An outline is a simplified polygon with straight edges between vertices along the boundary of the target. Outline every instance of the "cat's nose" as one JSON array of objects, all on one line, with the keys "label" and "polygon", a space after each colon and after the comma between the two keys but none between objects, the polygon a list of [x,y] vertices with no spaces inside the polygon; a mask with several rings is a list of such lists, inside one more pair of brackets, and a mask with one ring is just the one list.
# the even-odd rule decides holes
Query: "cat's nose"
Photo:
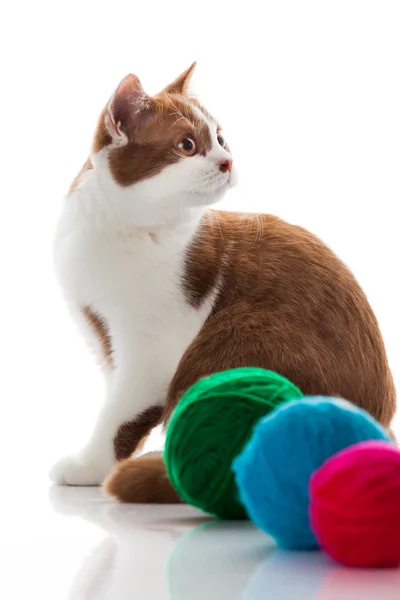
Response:
[{"label": "cat's nose", "polygon": [[232,160],[226,160],[222,162],[221,162],[219,166],[221,172],[225,173],[227,172],[231,172],[232,168]]}]

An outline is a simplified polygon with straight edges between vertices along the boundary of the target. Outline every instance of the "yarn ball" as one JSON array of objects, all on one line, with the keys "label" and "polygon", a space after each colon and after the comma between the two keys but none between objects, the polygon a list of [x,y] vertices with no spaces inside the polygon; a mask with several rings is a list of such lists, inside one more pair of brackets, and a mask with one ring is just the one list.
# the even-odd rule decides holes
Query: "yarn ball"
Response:
[{"label": "yarn ball", "polygon": [[236,458],[233,465],[242,501],[250,517],[259,528],[273,537],[279,546],[289,549],[312,549],[318,547],[318,542],[310,526],[308,510],[309,504],[309,480],[312,473],[334,454],[353,444],[371,439],[389,441],[389,434],[369,414],[346,401],[323,397],[307,397],[284,405],[260,421],[241,455]]},{"label": "yarn ball", "polygon": [[227,519],[247,518],[246,512],[239,499],[238,492],[231,468],[232,460],[239,454],[250,437],[257,422],[283,402],[302,397],[300,390],[288,380],[278,374],[258,368],[241,368],[216,373],[199,381],[189,389],[179,402],[167,430],[165,450],[165,460],[168,476],[173,486],[184,501],[210,514]]},{"label": "yarn ball", "polygon": [[310,483],[310,515],[312,527],[321,545],[329,555],[344,565],[355,567],[395,567],[400,565],[400,451],[390,444],[383,442],[365,442],[353,446],[339,453],[329,460],[313,474]]}]

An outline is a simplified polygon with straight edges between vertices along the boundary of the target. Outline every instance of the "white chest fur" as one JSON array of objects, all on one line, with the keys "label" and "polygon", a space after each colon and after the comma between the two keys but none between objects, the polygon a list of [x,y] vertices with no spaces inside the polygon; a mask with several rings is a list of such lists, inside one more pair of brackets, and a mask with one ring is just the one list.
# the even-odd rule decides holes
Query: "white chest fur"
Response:
[{"label": "white chest fur", "polygon": [[213,297],[198,310],[189,306],[185,299],[182,288],[185,252],[193,233],[193,225],[159,232],[108,232],[91,224],[79,202],[83,199],[74,196],[66,199],[66,203],[56,236],[55,249],[56,270],[70,308],[79,320],[83,320],[78,314],[86,305],[105,319],[111,338],[114,362],[117,367],[128,363],[141,369],[161,369],[164,381],[171,377],[184,351],[197,334],[212,307]]}]

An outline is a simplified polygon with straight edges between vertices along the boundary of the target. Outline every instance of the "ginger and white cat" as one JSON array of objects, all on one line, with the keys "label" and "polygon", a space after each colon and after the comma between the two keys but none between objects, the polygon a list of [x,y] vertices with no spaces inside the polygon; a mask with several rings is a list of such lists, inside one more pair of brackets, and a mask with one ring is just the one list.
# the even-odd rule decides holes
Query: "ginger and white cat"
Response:
[{"label": "ginger and white cat", "polygon": [[277,371],[292,380],[306,394],[340,395],[363,407],[388,427],[395,410],[395,391],[378,325],[364,294],[348,269],[321,241],[303,229],[288,224],[272,216],[222,212],[210,210],[236,181],[235,164],[217,121],[187,92],[194,64],[156,96],[148,97],[136,76],[128,75],[120,84],[100,118],[94,138],[92,154],[66,196],[56,236],[55,253],[57,274],[71,311],[102,362],[106,383],[106,399],[88,445],[77,455],[61,460],[51,471],[52,480],[63,485],[100,485],[122,459],[107,484],[108,491],[120,500],[168,502],[178,500],[167,479],[161,455],[129,459],[154,426],[166,422],[184,391],[202,376],[228,368],[254,365]]}]

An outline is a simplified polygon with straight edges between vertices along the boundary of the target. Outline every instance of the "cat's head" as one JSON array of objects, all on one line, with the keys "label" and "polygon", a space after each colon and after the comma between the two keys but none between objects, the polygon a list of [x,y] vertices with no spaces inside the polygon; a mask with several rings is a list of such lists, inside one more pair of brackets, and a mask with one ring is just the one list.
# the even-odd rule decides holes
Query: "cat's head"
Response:
[{"label": "cat's head", "polygon": [[140,226],[157,226],[171,220],[180,219],[220,200],[228,189],[235,183],[236,176],[231,153],[219,124],[188,91],[190,80],[195,66],[195,62],[172,83],[155,96],[147,95],[136,75],[128,75],[122,80],[102,114],[95,136],[92,155],[108,172],[113,196],[117,195],[114,209],[129,212],[129,220]]}]

